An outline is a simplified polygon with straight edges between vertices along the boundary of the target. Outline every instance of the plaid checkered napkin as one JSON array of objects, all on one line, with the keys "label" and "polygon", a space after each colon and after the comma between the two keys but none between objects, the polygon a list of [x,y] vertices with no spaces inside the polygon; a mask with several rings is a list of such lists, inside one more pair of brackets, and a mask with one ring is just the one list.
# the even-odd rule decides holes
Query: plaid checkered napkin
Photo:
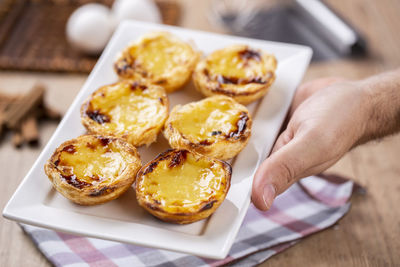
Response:
[{"label": "plaid checkered napkin", "polygon": [[348,211],[350,206],[348,202],[353,190],[353,182],[336,176],[323,176],[309,177],[294,185],[288,190],[277,198],[269,212],[260,212],[251,205],[249,209],[234,244],[231,249],[229,255],[223,260],[212,260],[179,253],[96,239],[71,235],[26,225],[21,225],[48,260],[56,266],[191,266],[220,266],[228,263],[234,266],[254,266],[300,241],[303,237],[322,230],[334,224]]}]

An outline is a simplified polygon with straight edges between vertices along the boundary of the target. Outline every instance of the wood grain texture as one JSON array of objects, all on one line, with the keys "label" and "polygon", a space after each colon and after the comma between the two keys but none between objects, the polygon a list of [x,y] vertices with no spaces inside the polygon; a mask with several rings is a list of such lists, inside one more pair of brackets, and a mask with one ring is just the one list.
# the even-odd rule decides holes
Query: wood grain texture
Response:
[{"label": "wood grain texture", "polygon": [[[302,240],[299,244],[273,257],[260,266],[400,266],[400,208],[400,134],[358,147],[350,152],[329,170],[353,178],[367,188],[367,194],[354,196],[351,210],[336,226]],[[351,1],[339,0],[329,0],[328,2],[367,36],[371,51],[369,58],[360,60],[343,60],[313,64],[306,74],[305,80],[326,76],[342,76],[351,79],[358,79],[400,66],[400,36],[398,32],[400,28],[400,0],[355,0]],[[65,112],[87,76],[79,75],[43,74],[0,72],[0,91],[22,92],[30,88],[38,79],[50,88],[45,98],[49,104]],[[21,150],[14,150],[11,143],[11,135],[6,136],[0,146],[0,177],[2,184],[0,188],[0,209],[2,209],[39,154],[41,150],[55,129],[55,124],[47,123],[40,127],[42,146],[38,149],[25,148]],[[51,266],[38,251],[30,240],[20,229],[16,223],[0,218],[0,266]],[[208,22],[206,13],[211,1],[181,0],[182,16],[181,25],[191,28],[219,32],[224,32]]]}]

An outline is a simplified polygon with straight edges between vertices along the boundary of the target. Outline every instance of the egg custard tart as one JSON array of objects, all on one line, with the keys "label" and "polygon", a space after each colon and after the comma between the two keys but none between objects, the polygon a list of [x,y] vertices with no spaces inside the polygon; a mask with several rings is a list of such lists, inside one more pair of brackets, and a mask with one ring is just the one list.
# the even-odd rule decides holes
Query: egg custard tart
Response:
[{"label": "egg custard tart", "polygon": [[137,41],[126,48],[117,59],[114,66],[115,70],[119,77],[126,79],[135,79],[139,78],[148,80],[150,82],[164,87],[168,93],[176,90],[182,87],[189,79],[199,58],[200,54],[193,49],[191,45],[181,40],[177,37],[167,32],[154,32],[145,35]]},{"label": "egg custard tart", "polygon": [[82,205],[94,205],[104,203],[117,198],[127,190],[135,180],[137,173],[141,166],[140,158],[135,148],[124,140],[118,138],[89,135],[84,135],[77,138],[65,142],[58,147],[44,166],[45,173],[53,184],[54,188],[64,196],[73,202]]},{"label": "egg custard tart", "polygon": [[162,153],[153,160],[147,164],[138,172],[136,180],[136,195],[139,204],[153,215],[162,220],[169,222],[181,224],[191,223],[208,217],[219,207],[225,198],[230,187],[231,173],[231,168],[228,163],[185,150],[168,150]]},{"label": "egg custard tart", "polygon": [[172,148],[178,148],[190,150],[208,156],[224,160],[232,158],[238,154],[246,145],[250,137],[251,133],[252,120],[246,107],[238,103],[232,98],[224,96],[209,97],[197,102],[193,102],[182,106],[178,105],[174,107],[164,126],[164,135],[169,142]]},{"label": "egg custard tart", "polygon": [[148,145],[156,140],[158,134],[162,128],[168,116],[169,103],[165,91],[162,87],[146,83],[142,81],[125,80],[114,84],[104,86],[95,91],[85,103],[81,106],[81,119],[82,123],[87,129],[89,133],[123,138],[135,146]]},{"label": "egg custard tart", "polygon": [[254,49],[244,45],[232,45],[219,50],[215,51],[198,63],[193,74],[193,77],[196,88],[203,94],[207,96],[216,95],[225,95],[233,98],[240,103],[247,104],[256,100],[265,95],[275,79],[275,71],[277,66],[277,62],[275,57],[260,50]]}]

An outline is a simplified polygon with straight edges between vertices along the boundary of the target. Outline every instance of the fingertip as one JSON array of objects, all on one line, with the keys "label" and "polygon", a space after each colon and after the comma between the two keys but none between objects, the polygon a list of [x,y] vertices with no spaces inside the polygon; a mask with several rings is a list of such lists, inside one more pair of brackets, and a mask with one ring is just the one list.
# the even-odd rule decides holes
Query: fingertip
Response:
[{"label": "fingertip", "polygon": [[271,184],[266,184],[263,189],[263,194],[262,196],[265,208],[266,208],[266,210],[270,209],[276,196],[276,191],[275,186],[274,186]]},{"label": "fingertip", "polygon": [[269,183],[265,173],[264,174],[265,166],[260,166],[255,175],[254,176],[252,191],[252,202],[256,208],[262,211],[266,211],[270,209],[275,198],[276,194],[276,189],[273,184]]},{"label": "fingertip", "polygon": [[262,188],[261,193],[259,192],[253,192],[251,199],[252,202],[256,208],[262,211],[267,211],[271,208],[273,203],[276,196],[276,192],[275,187],[271,184],[267,184]]},{"label": "fingertip", "polygon": [[253,182],[251,200],[252,202],[256,208],[262,211],[266,211],[267,209],[264,203],[262,196],[262,184],[261,186],[262,179],[258,179],[258,174],[260,170],[258,170],[255,175],[253,179]]},{"label": "fingertip", "polygon": [[259,201],[257,196],[252,196],[251,200],[253,204],[258,210],[263,211],[267,211],[268,209],[264,204],[261,200],[261,202]]}]

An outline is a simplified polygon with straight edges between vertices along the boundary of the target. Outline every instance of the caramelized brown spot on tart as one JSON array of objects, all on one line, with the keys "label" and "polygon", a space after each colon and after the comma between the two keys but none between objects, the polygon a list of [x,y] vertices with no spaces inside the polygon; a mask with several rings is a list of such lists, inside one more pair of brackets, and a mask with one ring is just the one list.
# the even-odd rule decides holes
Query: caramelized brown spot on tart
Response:
[{"label": "caramelized brown spot on tart", "polygon": [[207,202],[201,207],[200,211],[202,211],[207,210],[212,208],[215,202],[216,204],[217,200],[212,200],[208,202]]},{"label": "caramelized brown spot on tart", "polygon": [[145,175],[152,172],[158,165],[159,162],[165,160],[170,159],[168,166],[170,168],[176,167],[186,160],[188,151],[186,150],[181,150],[174,152],[176,153],[171,153],[175,150],[169,149],[168,150],[159,154],[147,167],[143,169],[142,173],[138,175]]},{"label": "caramelized brown spot on tart", "polygon": [[132,90],[136,90],[138,88],[142,90],[143,91],[147,89],[147,86],[143,84],[138,83],[140,82],[135,81],[131,83],[131,88]]},{"label": "caramelized brown spot on tart", "polygon": [[209,88],[212,92],[219,93],[232,97],[237,96],[243,96],[253,94],[263,89],[264,88],[261,88],[257,90],[251,92],[251,93],[247,91],[241,92],[236,92],[232,90],[222,88],[221,85],[222,84],[217,83],[216,86],[210,86]]},{"label": "caramelized brown spot on tart", "polygon": [[98,137],[97,137],[102,145],[105,146],[107,146],[111,141],[111,139],[109,138],[104,137],[100,136]]},{"label": "caramelized brown spot on tart", "polygon": [[136,80],[134,83],[133,81],[130,85],[130,87],[132,90],[136,90],[139,84]]},{"label": "caramelized brown spot on tart", "polygon": [[225,84],[239,84],[239,79],[235,77],[227,77],[223,75],[218,75],[217,78],[218,83]]},{"label": "caramelized brown spot on tart", "polygon": [[155,162],[150,163],[143,171],[142,175],[145,175],[152,172],[157,166],[158,165],[158,161],[153,161]]},{"label": "caramelized brown spot on tart", "polygon": [[155,83],[155,84],[162,85],[168,82],[167,81],[166,79],[159,79],[161,80],[157,80]]},{"label": "caramelized brown spot on tart", "polygon": [[156,203],[158,202],[150,203],[146,202],[145,205],[149,208],[153,210],[157,210],[156,211],[165,213],[165,211],[158,206],[161,204]]},{"label": "caramelized brown spot on tart", "polygon": [[61,174],[62,178],[69,184],[79,189],[81,189],[88,186],[91,186],[91,184],[80,180],[74,174],[70,175],[65,175]]},{"label": "caramelized brown spot on tart", "polygon": [[172,157],[169,164],[168,165],[169,168],[172,168],[178,166],[186,160],[188,151],[186,150],[181,150],[177,151],[171,155]]},{"label": "caramelized brown spot on tart", "polygon": [[214,143],[206,139],[201,141],[200,140],[199,144],[204,146],[213,144]]},{"label": "caramelized brown spot on tart", "polygon": [[265,84],[268,82],[266,81],[261,77],[257,76],[259,77],[255,77],[249,80],[247,83],[252,83]]},{"label": "caramelized brown spot on tart", "polygon": [[261,61],[261,57],[260,53],[254,50],[248,49],[246,49],[239,52],[239,54],[240,58],[244,60],[251,60]]},{"label": "caramelized brown spot on tart", "polygon": [[93,144],[89,142],[87,142],[86,145],[87,147],[93,150],[97,149],[95,148],[97,147]]},{"label": "caramelized brown spot on tart", "polygon": [[115,187],[111,186],[105,186],[100,189],[95,189],[90,192],[89,196],[95,197],[100,196],[106,194],[112,193],[115,189]]},{"label": "caramelized brown spot on tart", "polygon": [[241,137],[246,129],[247,125],[247,120],[248,122],[249,118],[246,112],[241,112],[240,116],[236,124],[237,128],[236,131],[232,132],[229,133],[229,137],[237,139]]},{"label": "caramelized brown spot on tart", "polygon": [[250,79],[242,79],[235,77],[229,77],[222,75],[218,75],[217,78],[217,82],[221,84],[228,84],[243,85],[247,84],[252,83],[264,84],[267,83],[263,78],[258,76]]},{"label": "caramelized brown spot on tart", "polygon": [[105,123],[110,122],[110,117],[105,114],[103,114],[99,111],[101,110],[87,110],[86,113],[91,119],[100,124],[101,124]]},{"label": "caramelized brown spot on tart", "polygon": [[222,131],[218,130],[217,131],[213,131],[212,130],[211,135],[214,136],[222,134]]},{"label": "caramelized brown spot on tart", "polygon": [[66,152],[72,154],[76,152],[75,146],[72,144],[66,146],[61,150]]},{"label": "caramelized brown spot on tart", "polygon": [[127,58],[124,58],[115,63],[115,68],[117,72],[119,75],[123,75],[127,73],[129,70],[133,69],[133,64],[131,63],[134,63],[134,59],[132,57],[128,56]]}]

